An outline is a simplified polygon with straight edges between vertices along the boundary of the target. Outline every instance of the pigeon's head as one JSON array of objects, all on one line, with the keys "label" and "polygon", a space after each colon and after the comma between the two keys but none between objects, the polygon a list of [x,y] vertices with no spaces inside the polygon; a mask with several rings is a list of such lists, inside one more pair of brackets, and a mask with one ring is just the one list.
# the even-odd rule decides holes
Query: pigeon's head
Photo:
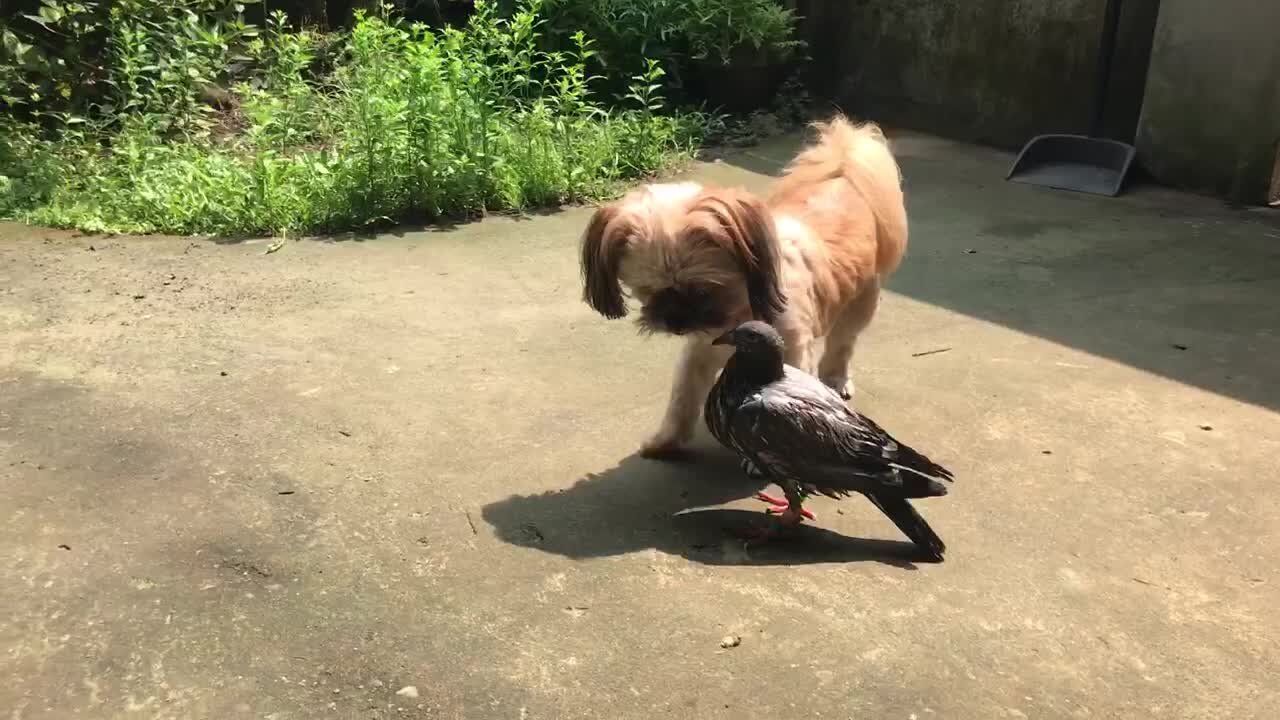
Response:
[{"label": "pigeon's head", "polygon": [[766,322],[753,320],[744,323],[714,340],[713,345],[733,345],[739,353],[763,356],[783,356],[784,343],[779,332]]}]

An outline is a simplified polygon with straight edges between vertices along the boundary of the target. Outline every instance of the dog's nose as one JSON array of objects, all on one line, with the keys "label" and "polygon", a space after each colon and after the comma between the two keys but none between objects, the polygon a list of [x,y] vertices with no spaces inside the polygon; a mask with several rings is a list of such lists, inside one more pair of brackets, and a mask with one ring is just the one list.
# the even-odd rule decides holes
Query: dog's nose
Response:
[{"label": "dog's nose", "polygon": [[672,334],[682,335],[689,331],[689,325],[685,318],[681,316],[674,317],[670,316],[664,318],[664,324]]}]

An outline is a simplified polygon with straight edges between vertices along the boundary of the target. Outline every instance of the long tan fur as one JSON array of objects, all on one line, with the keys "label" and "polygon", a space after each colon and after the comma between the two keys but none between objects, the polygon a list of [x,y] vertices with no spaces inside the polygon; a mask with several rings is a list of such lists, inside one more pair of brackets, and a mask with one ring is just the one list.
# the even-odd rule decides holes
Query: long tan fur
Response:
[{"label": "long tan fur", "polygon": [[684,336],[688,340],[677,367],[667,411],[659,430],[641,448],[646,455],[661,455],[678,449],[691,438],[703,401],[726,357],[723,348],[710,346],[711,338],[751,317],[771,321],[784,337],[787,363],[817,374],[834,388],[851,394],[848,372],[856,338],[876,313],[882,283],[900,264],[907,249],[908,229],[899,169],[883,134],[876,124],[855,124],[840,115],[816,126],[817,140],[796,155],[765,202],[743,190],[708,187],[689,182],[646,185],[598,211],[583,238],[584,298],[607,318],[625,315],[621,286],[642,304],[641,327]]},{"label": "long tan fur", "polygon": [[771,194],[769,202],[775,207],[786,208],[804,204],[806,196],[826,182],[842,179],[850,184],[876,220],[876,272],[885,277],[896,270],[905,254],[908,241],[908,225],[899,167],[879,126],[873,123],[855,125],[842,115],[828,122],[814,124],[819,137],[818,143],[801,152],[789,165]]},{"label": "long tan fur", "polygon": [[739,261],[741,270],[746,279],[747,297],[753,316],[772,323],[785,309],[785,296],[780,285],[778,249],[779,245],[771,213],[765,203],[744,191],[722,190],[714,192],[703,193],[688,214],[687,228],[703,234]]}]

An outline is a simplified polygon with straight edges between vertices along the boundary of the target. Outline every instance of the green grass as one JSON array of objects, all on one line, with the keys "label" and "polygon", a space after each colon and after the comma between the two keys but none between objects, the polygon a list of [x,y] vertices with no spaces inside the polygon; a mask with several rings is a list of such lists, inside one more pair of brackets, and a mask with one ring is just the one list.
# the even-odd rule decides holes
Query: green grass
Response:
[{"label": "green grass", "polygon": [[[279,16],[260,32],[238,25],[236,39],[197,19],[175,18],[196,27],[195,33],[168,23],[113,18],[109,36],[110,96],[94,113],[58,115],[42,124],[0,121],[0,217],[95,232],[245,235],[349,230],[385,223],[467,217],[494,210],[512,210],[599,198],[613,193],[620,182],[663,172],[692,154],[707,124],[703,116],[664,111],[661,70],[654,62],[637,78],[623,108],[608,107],[595,97],[586,69],[592,42],[579,33],[570,51],[544,52],[539,41],[540,2],[531,0],[508,19],[501,19],[483,2],[467,28],[436,31],[382,17],[362,17],[335,48],[318,35],[288,30]],[[199,99],[207,78],[228,77],[221,67],[242,55],[249,70],[239,75],[230,109],[214,109]]]}]

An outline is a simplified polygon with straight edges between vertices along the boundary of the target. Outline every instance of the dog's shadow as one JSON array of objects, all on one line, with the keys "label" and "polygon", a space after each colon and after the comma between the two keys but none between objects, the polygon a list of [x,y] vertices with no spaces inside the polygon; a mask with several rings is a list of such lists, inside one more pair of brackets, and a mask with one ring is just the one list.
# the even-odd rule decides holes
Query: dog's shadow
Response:
[{"label": "dog's shadow", "polygon": [[653,461],[632,454],[610,469],[588,475],[566,489],[526,496],[513,496],[483,507],[482,516],[504,542],[577,559],[618,555],[651,548],[710,565],[784,565],[873,561],[909,569],[925,558],[912,542],[847,537],[810,523],[766,544],[747,547],[739,537],[742,531],[765,523],[764,505],[750,511],[713,507],[749,496],[764,488],[764,481],[750,479],[742,472],[736,459],[721,449],[701,441],[679,460]]}]

